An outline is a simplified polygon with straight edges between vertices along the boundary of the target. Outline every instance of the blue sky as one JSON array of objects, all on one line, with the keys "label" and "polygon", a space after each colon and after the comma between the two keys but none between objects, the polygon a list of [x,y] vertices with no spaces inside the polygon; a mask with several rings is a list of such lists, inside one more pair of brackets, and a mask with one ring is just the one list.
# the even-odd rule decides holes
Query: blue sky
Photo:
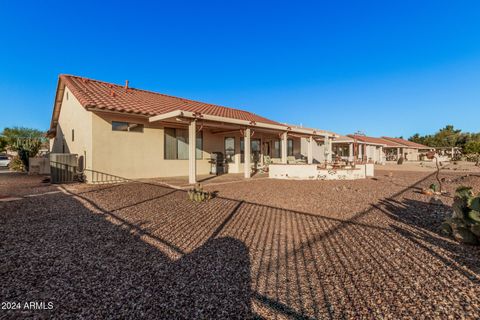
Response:
[{"label": "blue sky", "polygon": [[203,1],[136,2],[0,1],[0,128],[17,125],[48,130],[58,74],[67,73],[118,83],[129,79],[131,86],[252,111],[278,121],[331,130],[345,134],[360,130],[370,135],[410,136],[415,133],[431,133],[449,123],[466,131],[480,131],[480,1],[410,1],[317,1],[313,2]]}]

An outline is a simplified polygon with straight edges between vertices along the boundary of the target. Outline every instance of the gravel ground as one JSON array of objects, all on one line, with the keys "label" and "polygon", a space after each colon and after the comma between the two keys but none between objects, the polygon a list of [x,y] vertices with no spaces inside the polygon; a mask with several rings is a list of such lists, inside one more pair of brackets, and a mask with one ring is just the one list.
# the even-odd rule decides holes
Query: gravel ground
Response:
[{"label": "gravel ground", "polygon": [[[437,228],[449,211],[451,196],[442,196],[443,205],[430,203],[430,198],[420,193],[421,188],[429,185],[434,179],[428,172],[377,172],[377,178],[358,181],[287,181],[262,179],[207,186],[220,195],[206,204],[188,202],[185,192],[152,183],[132,183],[106,186],[76,185],[64,186],[65,192],[0,203],[0,301],[53,301],[54,310],[0,310],[0,317],[75,318],[202,318],[279,318],[384,318],[391,319],[408,318],[431,319],[480,318],[480,248],[458,244],[438,233]],[[480,176],[449,172],[441,174],[450,193],[459,185],[472,185],[480,192]],[[18,185],[28,182],[20,179]]]},{"label": "gravel ground", "polygon": [[25,173],[11,172],[7,170],[2,170],[0,173],[0,197],[13,196],[23,196],[31,194],[37,194],[49,192],[57,190],[56,188],[49,183],[42,182],[47,176],[30,176]]}]

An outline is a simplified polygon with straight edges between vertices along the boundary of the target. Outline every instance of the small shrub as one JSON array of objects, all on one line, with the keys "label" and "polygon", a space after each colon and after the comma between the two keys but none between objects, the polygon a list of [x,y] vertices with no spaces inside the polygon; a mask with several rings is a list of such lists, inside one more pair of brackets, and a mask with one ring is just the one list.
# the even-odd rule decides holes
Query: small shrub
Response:
[{"label": "small shrub", "polygon": [[12,158],[10,163],[9,164],[9,169],[13,171],[22,172],[27,171],[23,162],[20,158],[19,156],[16,156]]},{"label": "small shrub", "polygon": [[189,200],[196,202],[202,202],[207,201],[213,198],[215,193],[203,191],[203,188],[200,183],[197,183],[194,187],[193,189],[188,190],[188,196]]}]

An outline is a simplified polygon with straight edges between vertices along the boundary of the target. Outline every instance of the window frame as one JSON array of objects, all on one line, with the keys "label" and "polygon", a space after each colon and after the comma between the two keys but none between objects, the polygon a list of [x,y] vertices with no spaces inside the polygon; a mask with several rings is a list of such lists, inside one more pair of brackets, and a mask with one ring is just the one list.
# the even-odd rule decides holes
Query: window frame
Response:
[{"label": "window frame", "polygon": [[[236,141],[235,137],[224,137],[224,145],[225,161],[228,163],[235,163],[236,145]],[[233,139],[233,156],[231,157],[231,161],[228,160],[227,153],[226,143],[228,139]]]},{"label": "window frame", "polygon": [[[177,130],[186,130],[188,133],[188,129],[165,127],[164,128],[164,139],[163,148],[164,146],[163,159],[166,160],[188,160],[188,157],[179,159],[178,150],[178,137]],[[203,149],[203,132],[201,131],[196,133],[195,150],[195,160],[204,160]],[[174,133],[175,143],[175,158],[171,158],[167,157],[167,131],[172,129]],[[189,137],[190,136],[186,135],[186,140],[187,146],[189,143]]]},{"label": "window frame", "polygon": [[[111,121],[111,125],[112,131],[123,132],[130,132],[143,133],[144,131],[144,124],[128,122],[124,121]],[[126,130],[121,130],[115,129],[115,124],[116,124],[120,126],[121,124],[126,125]],[[133,128],[141,128],[141,130],[130,130]]]},{"label": "window frame", "polygon": [[287,156],[294,156],[294,140],[292,139],[287,139]]},{"label": "window frame", "polygon": [[[250,139],[250,152],[251,150],[250,157],[251,157],[250,161],[253,162],[254,162],[254,152],[252,146],[253,142],[257,142],[258,140],[258,148],[259,146],[258,152],[258,156],[261,157],[262,153],[262,140],[258,138],[254,138],[256,139]],[[245,152],[244,147],[245,145],[244,140],[245,142],[244,137],[241,137],[240,140],[240,163],[244,163],[245,157]]]}]

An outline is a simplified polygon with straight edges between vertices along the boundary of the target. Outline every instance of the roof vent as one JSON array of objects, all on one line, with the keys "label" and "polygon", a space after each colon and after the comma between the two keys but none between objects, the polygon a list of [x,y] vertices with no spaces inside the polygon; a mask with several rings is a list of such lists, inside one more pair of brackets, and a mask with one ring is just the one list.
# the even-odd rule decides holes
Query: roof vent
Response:
[{"label": "roof vent", "polygon": [[129,81],[127,80],[126,79],[125,86],[125,92],[127,92],[129,88],[129,87],[128,84],[129,86]]}]

